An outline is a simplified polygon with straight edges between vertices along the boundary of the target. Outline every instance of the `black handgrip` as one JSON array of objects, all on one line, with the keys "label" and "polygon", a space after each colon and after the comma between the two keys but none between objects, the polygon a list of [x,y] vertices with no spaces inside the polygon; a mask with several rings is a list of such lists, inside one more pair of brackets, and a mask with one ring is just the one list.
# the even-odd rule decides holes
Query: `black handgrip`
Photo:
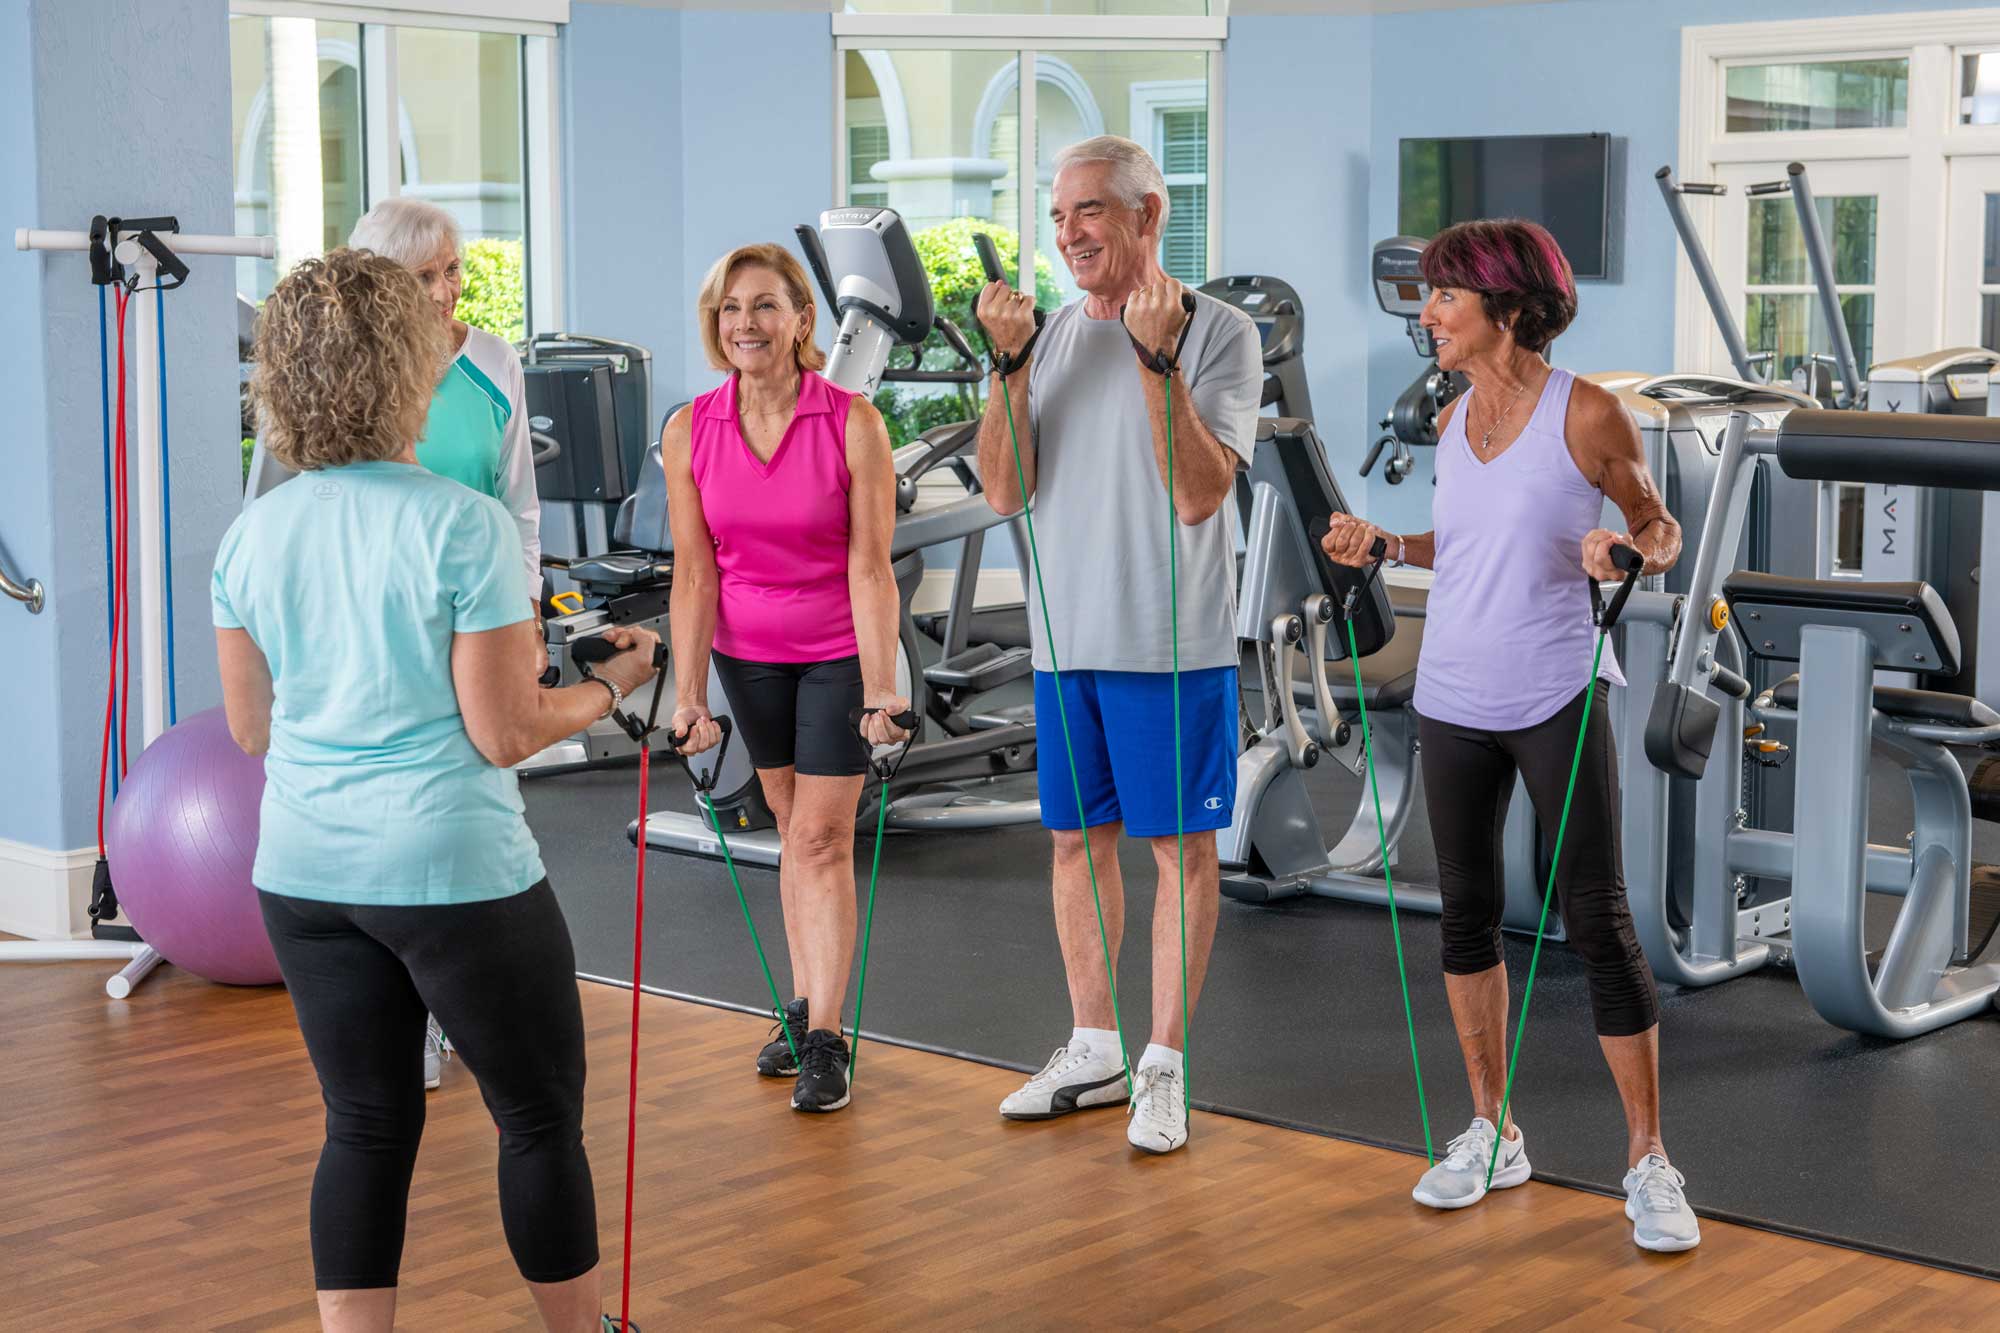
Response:
[{"label": "black handgrip", "polygon": [[[906,708],[903,712],[891,716],[890,721],[899,728],[913,733],[919,724],[919,717],[913,710]],[[879,708],[854,708],[849,715],[850,725],[858,729],[861,722],[868,714],[885,711]]]},{"label": "black handgrip", "polygon": [[1601,592],[1595,579],[1589,579],[1594,619],[1602,630],[1607,633],[1615,626],[1644,566],[1644,557],[1634,548],[1621,544],[1615,544],[1610,548],[1609,557],[1614,566],[1624,572],[1624,577],[1608,607],[1603,606]]},{"label": "black handgrip", "polygon": [[[669,746],[677,752],[690,740],[692,727],[676,731],[669,731],[668,736]],[[733,731],[732,718],[726,714],[710,718],[720,730],[724,743],[728,741]]]},{"label": "black handgrip", "polygon": [[1359,471],[1359,476],[1367,477],[1384,449],[1394,441],[1394,435],[1384,435],[1376,440],[1365,457]]},{"label": "black handgrip", "polygon": [[820,238],[815,228],[807,224],[800,224],[795,227],[795,234],[827,302],[829,314],[837,310],[837,298],[830,274],[827,258]]},{"label": "black handgrip", "polygon": [[1717,663],[1711,667],[1710,676],[1711,684],[1725,694],[1738,700],[1747,700],[1751,692],[1750,684],[1746,679],[1732,670]]},{"label": "black handgrip", "polygon": [[[1185,317],[1175,347],[1170,355],[1142,345],[1128,330],[1128,336],[1141,362],[1155,373],[1164,376],[1176,373],[1179,368],[1179,361],[1192,328],[1193,320],[1197,307],[1193,294],[1183,289],[1181,303]],[[1121,308],[1119,315],[1122,324],[1125,311]]]},{"label": "black handgrip", "polygon": [[946,343],[966,362],[976,367],[979,360],[962,333],[954,323],[942,314],[934,316],[934,327]]},{"label": "black handgrip", "polygon": [[[594,633],[569,641],[572,660],[582,665],[593,665],[610,660],[628,650],[620,648],[601,634]],[[652,664],[656,670],[666,665],[667,649],[665,643],[657,643],[654,649]]]},{"label": "black handgrip", "polygon": [[996,246],[990,234],[983,232],[974,232],[973,237],[974,244],[988,283],[1007,281]]},{"label": "black handgrip", "polygon": [[595,664],[607,661],[624,651],[600,635],[592,634],[571,641],[570,648],[572,659],[580,664]]}]

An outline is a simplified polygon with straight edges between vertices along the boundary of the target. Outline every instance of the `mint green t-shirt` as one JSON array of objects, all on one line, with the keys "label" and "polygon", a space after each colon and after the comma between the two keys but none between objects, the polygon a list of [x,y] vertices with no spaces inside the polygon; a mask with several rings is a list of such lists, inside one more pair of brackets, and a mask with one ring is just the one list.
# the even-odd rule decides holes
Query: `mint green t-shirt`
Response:
[{"label": "mint green t-shirt", "polygon": [[253,883],[277,895],[365,905],[432,905],[490,900],[526,890],[545,876],[536,842],[526,826],[515,772],[489,764],[466,734],[450,671],[453,635],[501,628],[529,616],[516,529],[501,504],[422,467],[390,462],[365,462],[306,474],[256,500],[239,516],[222,541],[211,585],[215,626],[246,629],[269,663],[275,695]]},{"label": "mint green t-shirt", "polygon": [[501,468],[502,446],[512,409],[504,393],[465,354],[453,358],[432,398],[423,434],[416,444],[416,458],[427,469],[496,499],[504,499]]}]

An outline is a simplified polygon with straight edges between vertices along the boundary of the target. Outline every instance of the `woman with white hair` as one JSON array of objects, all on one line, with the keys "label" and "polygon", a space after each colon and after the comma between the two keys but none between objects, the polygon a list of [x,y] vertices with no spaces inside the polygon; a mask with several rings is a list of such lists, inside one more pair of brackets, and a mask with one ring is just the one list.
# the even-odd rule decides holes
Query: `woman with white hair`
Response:
[{"label": "woman with white hair", "polygon": [[[395,196],[375,206],[358,221],[349,238],[350,247],[372,251],[414,272],[448,331],[453,356],[439,381],[416,457],[424,467],[501,501],[518,529],[531,596],[541,587],[539,509],[525,406],[524,378],[519,355],[507,341],[455,317],[463,287],[462,240],[456,221],[442,208],[420,200]],[[547,664],[537,656],[535,672]]]}]

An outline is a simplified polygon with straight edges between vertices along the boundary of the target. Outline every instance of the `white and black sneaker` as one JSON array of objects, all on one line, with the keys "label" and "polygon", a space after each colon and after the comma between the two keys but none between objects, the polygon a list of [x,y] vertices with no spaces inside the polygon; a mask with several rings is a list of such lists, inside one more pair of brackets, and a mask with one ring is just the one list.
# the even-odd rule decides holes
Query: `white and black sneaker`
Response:
[{"label": "white and black sneaker", "polygon": [[799,1071],[791,1101],[792,1109],[803,1112],[832,1112],[847,1106],[850,1099],[848,1077],[850,1051],[840,1033],[824,1029],[815,1029],[806,1033],[800,1049]]},{"label": "white and black sneaker", "polygon": [[799,1073],[798,1055],[794,1051],[794,1047],[802,1054],[808,1027],[808,1008],[806,998],[800,997],[787,1004],[782,1012],[773,1011],[776,1022],[772,1031],[775,1039],[767,1042],[759,1051],[756,1062],[758,1075],[766,1077],[792,1077]]},{"label": "white and black sneaker", "polygon": [[1156,1154],[1169,1153],[1184,1145],[1188,1138],[1187,1090],[1180,1071],[1161,1064],[1142,1068],[1138,1073],[1129,1114],[1128,1141],[1133,1147]]},{"label": "white and black sneaker", "polygon": [[1036,1120],[1052,1118],[1081,1110],[1126,1103],[1125,1068],[1121,1060],[1086,1047],[1068,1046],[1057,1049],[1042,1070],[1000,1104],[1000,1113],[1006,1118],[1017,1120]]}]

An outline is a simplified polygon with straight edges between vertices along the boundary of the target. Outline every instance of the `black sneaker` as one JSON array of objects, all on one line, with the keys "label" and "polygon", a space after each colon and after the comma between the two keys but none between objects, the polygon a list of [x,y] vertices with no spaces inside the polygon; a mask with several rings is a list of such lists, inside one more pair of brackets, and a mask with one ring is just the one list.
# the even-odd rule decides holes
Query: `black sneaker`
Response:
[{"label": "black sneaker", "polygon": [[845,1107],[849,1101],[848,1070],[850,1055],[847,1045],[838,1032],[815,1028],[807,1033],[800,1054],[800,1069],[792,1098],[792,1109],[804,1112],[831,1112]]},{"label": "black sneaker", "polygon": [[[799,1072],[798,1058],[794,1055],[793,1045],[802,1055],[808,1030],[807,999],[800,997],[787,1004],[782,1014],[773,1013],[777,1020],[772,1031],[775,1038],[760,1049],[756,1062],[758,1075],[768,1077],[791,1077]],[[788,1043],[787,1028],[791,1036]]]}]

